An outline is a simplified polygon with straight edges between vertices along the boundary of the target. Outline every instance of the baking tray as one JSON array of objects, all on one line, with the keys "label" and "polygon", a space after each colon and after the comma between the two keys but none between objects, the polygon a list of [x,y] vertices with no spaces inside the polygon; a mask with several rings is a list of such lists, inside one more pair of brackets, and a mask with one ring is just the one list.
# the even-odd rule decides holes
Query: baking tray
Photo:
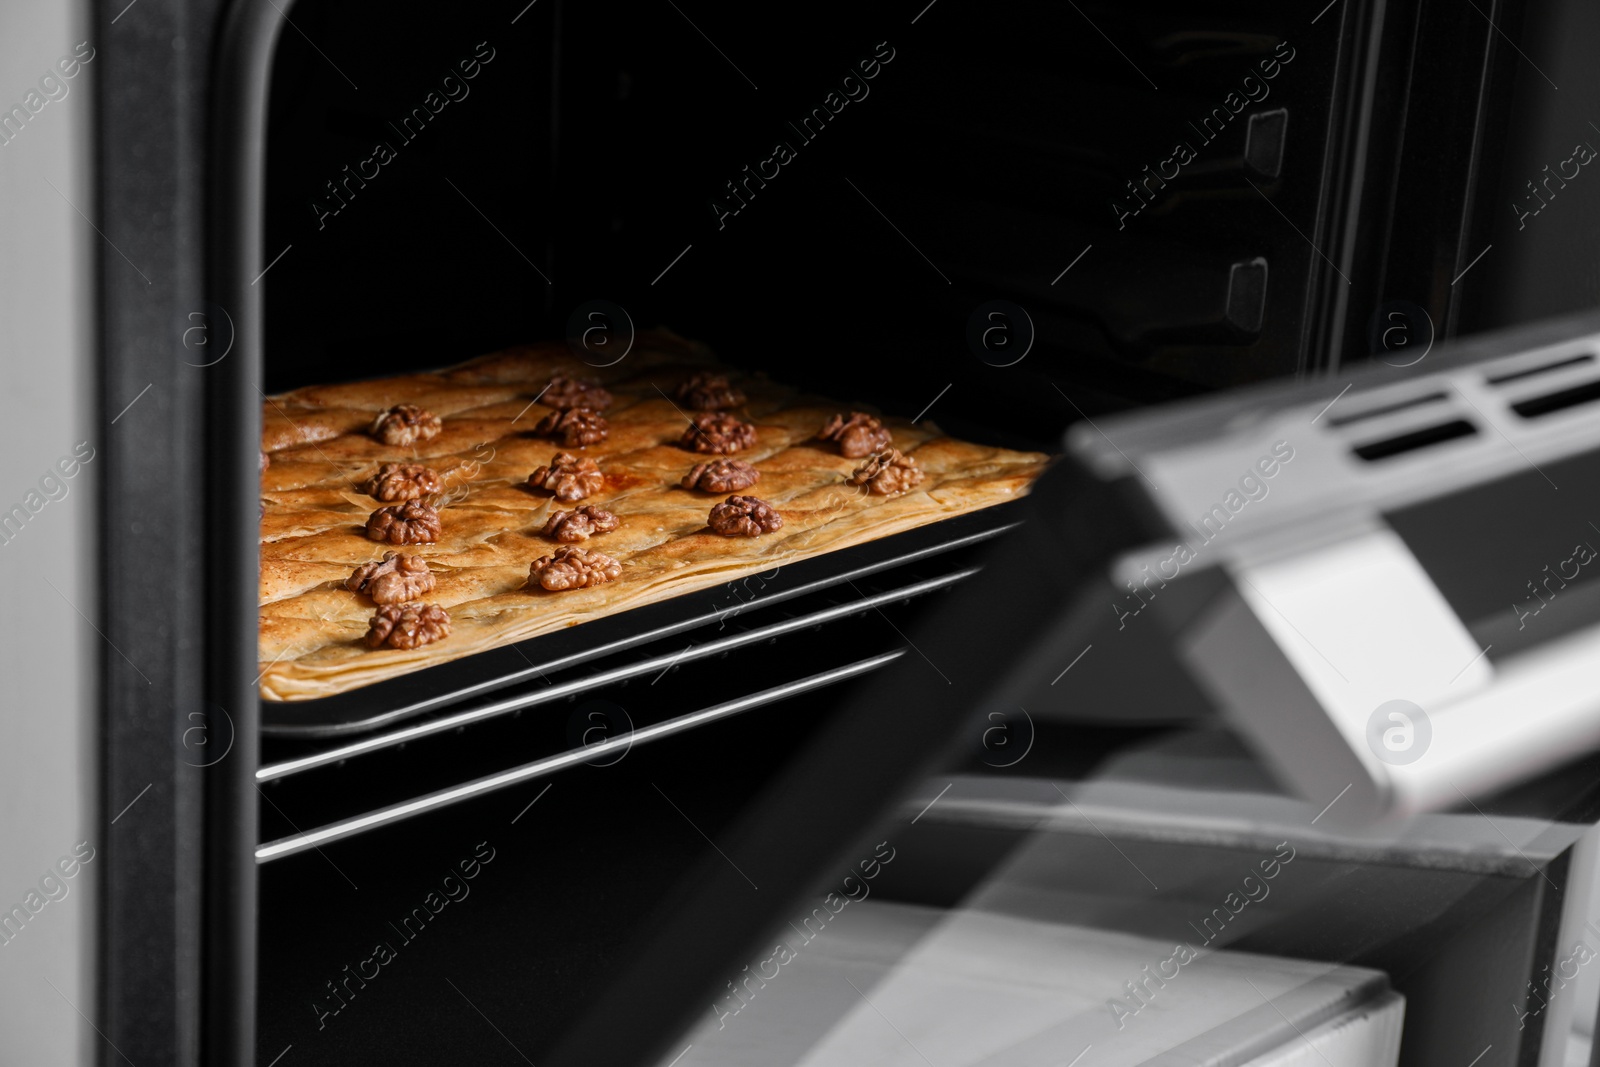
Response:
[{"label": "baking tray", "polygon": [[268,736],[304,739],[335,737],[367,731],[487,694],[502,688],[569,669],[653,641],[995,537],[1018,523],[1017,502],[1006,502],[786,565],[754,582],[748,577],[650,604],[324,698],[289,702],[260,700],[262,733]]}]

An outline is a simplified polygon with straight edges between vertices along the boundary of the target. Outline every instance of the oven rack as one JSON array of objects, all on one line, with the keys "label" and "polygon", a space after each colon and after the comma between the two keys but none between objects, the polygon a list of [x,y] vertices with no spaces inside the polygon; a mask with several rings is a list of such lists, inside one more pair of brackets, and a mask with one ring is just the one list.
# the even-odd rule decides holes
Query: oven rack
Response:
[{"label": "oven rack", "polygon": [[593,744],[572,749],[404,801],[259,845],[254,853],[258,864],[278,859],[537,778],[643,744],[880,669],[904,655],[905,649],[899,648],[772,687]]},{"label": "oven rack", "polygon": [[[266,755],[253,774],[254,784],[278,825],[254,851],[257,864],[283,858],[582,764],[605,766],[631,749],[877,670],[903,655],[908,645],[899,624],[907,604],[954,587],[979,572],[988,540],[1016,523],[1004,512],[980,524],[947,522],[912,531],[920,540],[887,539],[869,559],[845,551],[814,561],[829,565],[746,602],[737,617],[715,612],[722,625],[678,637],[656,634],[581,660],[551,677],[534,678],[466,704],[434,710],[354,736],[267,738]],[[577,704],[571,715],[583,716],[586,700],[609,706],[627,718],[609,724],[602,739],[575,735],[564,705]],[[757,688],[748,682],[769,670],[784,682]],[[504,752],[518,753],[525,762],[504,770]],[[624,695],[634,681],[643,683],[631,698]],[[760,650],[783,639],[786,650]],[[632,611],[612,618],[627,622]]]}]

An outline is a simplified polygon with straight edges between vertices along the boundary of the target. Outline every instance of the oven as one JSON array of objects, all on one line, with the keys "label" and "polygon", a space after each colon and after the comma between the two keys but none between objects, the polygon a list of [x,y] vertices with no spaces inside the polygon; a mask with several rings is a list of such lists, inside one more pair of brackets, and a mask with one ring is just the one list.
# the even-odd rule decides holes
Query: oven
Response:
[{"label": "oven", "polygon": [[[972,682],[986,667],[957,637],[1003,610],[1026,553],[1098,553],[1148,519],[1073,517],[1066,541],[1044,539],[1059,493],[968,513],[318,701],[263,700],[257,635],[262,411],[294,388],[419,372],[551,338],[604,375],[673,330],[737,369],[995,447],[1062,455],[1067,429],[1257,386],[1410,365],[1450,338],[1592,306],[1581,177],[1532,202],[1527,187],[1571,155],[1568,105],[1594,78],[1573,48],[1594,16],[1572,4],[1499,2],[1465,14],[1416,0],[1341,0],[1326,7],[934,3],[754,14],[727,5],[530,3],[374,10],[339,0],[140,0],[83,7],[83,30],[96,95],[70,153],[83,187],[56,192],[84,209],[73,252],[95,322],[98,509],[79,518],[96,555],[73,565],[79,648],[99,689],[40,749],[75,752],[97,815],[61,816],[95,846],[93,912],[78,917],[74,1042],[83,1059],[179,1064],[493,1061],[668,1062],[728,996],[755,940],[836,871],[906,836],[877,893],[902,905],[954,910],[982,889],[1051,880],[1088,926],[1158,937],[1183,909],[1148,900],[1141,919],[1100,876],[1109,845],[1199,906],[1300,813],[1230,731],[1188,710],[1195,691],[1170,656],[1132,662],[1171,683],[1170,702],[1104,721],[1029,723],[1027,763],[997,758],[1017,724],[973,723]],[[1518,1015],[1500,1005],[1566,962],[1592,851],[1589,790],[1572,774],[1479,801],[1515,823],[1442,822],[1423,840],[1313,834],[1300,908],[1238,941],[1242,951],[1365,970],[1349,988],[1406,998],[1405,1063],[1438,1063],[1460,1012],[1499,1017],[1488,1042],[1546,1064],[1596,1013],[1574,994]],[[1196,781],[1220,769],[1268,814],[1219,836],[1228,805]],[[1363,924],[1374,899],[1396,901],[1397,925]],[[81,94],[36,113],[11,153]],[[1497,980],[1462,982],[1463,960]],[[1163,775],[1175,791],[1138,800]]]}]

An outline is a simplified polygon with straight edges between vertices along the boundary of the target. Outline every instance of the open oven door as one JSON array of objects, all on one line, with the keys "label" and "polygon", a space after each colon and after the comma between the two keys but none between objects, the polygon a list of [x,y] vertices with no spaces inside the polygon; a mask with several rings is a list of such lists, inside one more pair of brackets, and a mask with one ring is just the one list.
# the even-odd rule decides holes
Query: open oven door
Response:
[{"label": "open oven door", "polygon": [[[1022,708],[1032,721],[1095,724],[1222,719],[1329,831],[1463,805],[1564,764],[1600,741],[1600,587],[1585,570],[1600,534],[1583,516],[1584,491],[1600,471],[1600,423],[1585,406],[1600,396],[1600,316],[1588,315],[1442,347],[1424,367],[1367,369],[1343,383],[1274,386],[1073,428],[1063,461],[1024,502],[1022,525],[993,546],[981,572],[906,642],[916,652],[850,691],[847,710],[775,778],[646,927],[655,932],[548,1062],[563,1064],[669,1062],[687,1023],[731,997],[763,935],[797,913],[808,891],[883,850],[889,818],[929,773],[958,765],[975,731]],[[695,892],[725,861],[732,854],[762,888],[736,898]],[[1555,855],[1573,842],[1542,841]]]}]

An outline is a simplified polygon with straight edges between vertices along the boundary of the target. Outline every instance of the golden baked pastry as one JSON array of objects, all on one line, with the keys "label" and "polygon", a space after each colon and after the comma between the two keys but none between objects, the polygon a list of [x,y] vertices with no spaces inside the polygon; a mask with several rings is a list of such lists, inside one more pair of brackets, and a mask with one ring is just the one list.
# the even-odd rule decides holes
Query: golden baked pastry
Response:
[{"label": "golden baked pastry", "polygon": [[[265,700],[303,700],[323,697],[621,611],[709,587],[1017,497],[1044,468],[1048,457],[960,442],[905,420],[883,419],[896,449],[916,459],[925,479],[912,491],[885,496],[845,483],[860,464],[816,434],[842,405],[718,365],[704,348],[661,330],[640,334],[626,361],[598,371],[573,358],[563,342],[513,348],[440,372],[304,388],[266,399],[261,449],[272,457],[262,474],[260,688]],[[551,462],[552,441],[532,432],[555,409],[532,400],[561,375],[610,392],[607,439],[574,452],[598,465],[604,483],[583,502],[614,514],[621,525],[593,541],[621,566],[614,581],[556,592],[526,587],[532,562],[552,553],[553,539],[542,532],[554,512],[574,506],[527,484],[530,473]],[[364,524],[383,503],[366,493],[383,464],[418,464],[437,472],[444,489],[417,499],[436,507],[441,527],[434,542],[407,545],[406,554],[425,559],[436,583],[426,599],[449,613],[449,636],[411,649],[366,647],[372,602],[344,587],[356,567],[380,561],[391,547],[367,538]],[[725,375],[745,399],[736,417],[753,425],[755,441],[737,455],[760,472],[759,495],[782,515],[782,527],[757,537],[724,537],[708,528],[709,493],[680,484],[707,456],[682,445],[687,416],[671,398],[696,375]],[[369,431],[378,415],[406,403],[441,418],[438,434],[403,446],[382,444]]]}]

